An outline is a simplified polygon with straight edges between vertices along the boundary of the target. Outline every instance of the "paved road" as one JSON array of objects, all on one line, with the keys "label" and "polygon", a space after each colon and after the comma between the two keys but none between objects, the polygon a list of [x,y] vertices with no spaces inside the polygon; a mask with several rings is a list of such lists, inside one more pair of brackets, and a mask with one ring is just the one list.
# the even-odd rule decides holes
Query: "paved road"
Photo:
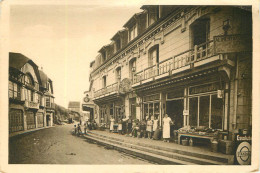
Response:
[{"label": "paved road", "polygon": [[54,128],[45,129],[29,133],[25,135],[21,135],[10,138],[9,145],[9,163],[19,164],[152,164],[147,161],[124,154],[119,152],[115,150],[108,149],[102,146],[88,142],[85,138],[78,137],[71,134],[72,128],[73,130],[73,125],[61,125],[63,126],[52,127]]}]

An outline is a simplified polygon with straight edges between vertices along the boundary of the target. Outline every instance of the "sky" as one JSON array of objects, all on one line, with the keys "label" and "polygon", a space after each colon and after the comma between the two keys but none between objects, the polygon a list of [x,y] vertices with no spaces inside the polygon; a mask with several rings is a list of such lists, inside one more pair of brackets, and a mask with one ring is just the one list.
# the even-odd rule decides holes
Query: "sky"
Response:
[{"label": "sky", "polygon": [[53,82],[54,90],[55,102],[62,106],[67,107],[69,101],[81,101],[84,96],[84,91],[89,90],[89,66],[91,61],[93,61],[98,54],[98,50],[103,46],[111,42],[110,40],[117,31],[122,29],[123,25],[136,13],[141,11],[140,5],[134,5],[128,6],[124,4],[120,4],[114,5],[102,3],[80,4],[73,3],[67,4],[61,2],[57,4],[51,4],[47,3],[41,4],[27,4],[11,5],[10,10],[9,25],[10,51],[20,53],[33,60],[39,67],[39,69],[43,68],[43,70]]}]

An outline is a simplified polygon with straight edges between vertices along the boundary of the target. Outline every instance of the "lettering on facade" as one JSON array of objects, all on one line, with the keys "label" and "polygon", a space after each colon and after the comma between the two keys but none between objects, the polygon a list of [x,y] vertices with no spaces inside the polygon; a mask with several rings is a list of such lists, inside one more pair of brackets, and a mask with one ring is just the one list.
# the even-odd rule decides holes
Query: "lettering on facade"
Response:
[{"label": "lettering on facade", "polygon": [[144,98],[144,102],[158,100],[160,100],[160,94],[154,94],[156,95],[145,96]]},{"label": "lettering on facade", "polygon": [[212,84],[207,84],[193,87],[192,86],[189,90],[190,95],[194,94],[203,93],[214,91],[219,90],[217,89],[221,89],[220,83],[210,83]]},{"label": "lettering on facade", "polygon": [[222,35],[220,36],[216,36],[214,37],[215,53],[232,53],[239,52],[252,51],[252,39],[247,35]]}]

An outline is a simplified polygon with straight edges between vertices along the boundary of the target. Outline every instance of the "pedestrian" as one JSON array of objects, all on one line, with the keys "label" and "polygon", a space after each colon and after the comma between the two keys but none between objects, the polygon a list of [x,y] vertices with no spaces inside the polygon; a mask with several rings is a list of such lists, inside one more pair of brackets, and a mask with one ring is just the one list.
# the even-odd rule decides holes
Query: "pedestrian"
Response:
[{"label": "pedestrian", "polygon": [[127,134],[130,135],[132,128],[132,120],[130,116],[129,119],[127,121]]},{"label": "pedestrian", "polygon": [[111,116],[110,123],[110,132],[113,132],[114,128],[114,124],[115,120],[113,117],[114,116]]},{"label": "pedestrian", "polygon": [[158,119],[155,115],[154,117],[153,124],[153,128],[152,137],[154,137],[155,132],[158,127]]},{"label": "pedestrian", "polygon": [[77,125],[75,123],[74,128],[74,133],[76,136],[77,132]]},{"label": "pedestrian", "polygon": [[122,134],[122,120],[120,116],[118,123],[118,133],[121,134]]},{"label": "pedestrian", "polygon": [[141,136],[144,138],[146,138],[146,122],[144,118],[141,122],[141,128],[140,126],[141,130]]},{"label": "pedestrian", "polygon": [[87,134],[87,128],[88,124],[87,126],[87,120],[84,124],[84,134]]},{"label": "pedestrian", "polygon": [[78,124],[77,130],[77,134],[78,136],[82,134],[82,132],[80,124]]},{"label": "pedestrian", "polygon": [[170,126],[172,121],[170,117],[168,117],[168,113],[167,115],[166,113],[163,119],[163,138],[164,140],[162,141],[167,142],[169,142],[170,136]]},{"label": "pedestrian", "polygon": [[129,118],[125,116],[124,117],[122,120],[122,134],[126,134],[127,132],[127,122]]},{"label": "pedestrian", "polygon": [[147,119],[147,123],[146,130],[148,135],[148,139],[152,139],[151,138],[153,127],[153,123],[151,119],[149,118]]}]

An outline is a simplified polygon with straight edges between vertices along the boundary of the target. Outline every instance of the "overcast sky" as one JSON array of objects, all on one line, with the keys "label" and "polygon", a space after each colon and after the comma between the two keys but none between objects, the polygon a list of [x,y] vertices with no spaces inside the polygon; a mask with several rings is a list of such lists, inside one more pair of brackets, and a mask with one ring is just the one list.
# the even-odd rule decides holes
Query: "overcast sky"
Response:
[{"label": "overcast sky", "polygon": [[99,49],[104,45],[108,44],[113,35],[119,30],[134,13],[140,12],[140,5],[127,6],[122,4],[114,6],[110,4],[109,5],[101,4],[82,5],[74,4],[67,5],[61,3],[53,5],[49,4],[41,5],[14,5],[10,6],[10,51],[21,53],[33,60],[39,67],[43,67],[43,71],[53,80],[54,88],[55,102],[60,105],[67,107],[69,101],[81,101],[84,95],[83,92],[89,89],[89,64],[96,56]]}]

